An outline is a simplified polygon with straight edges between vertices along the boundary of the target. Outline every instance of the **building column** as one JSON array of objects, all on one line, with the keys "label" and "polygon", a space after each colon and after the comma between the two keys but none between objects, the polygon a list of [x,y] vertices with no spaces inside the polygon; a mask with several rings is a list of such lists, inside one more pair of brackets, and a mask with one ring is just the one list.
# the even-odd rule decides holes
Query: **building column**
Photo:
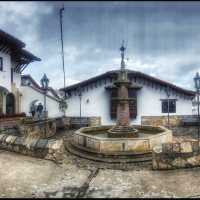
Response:
[{"label": "building column", "polygon": [[12,83],[12,93],[14,94],[15,98],[15,112],[16,114],[21,112],[21,92],[20,94],[18,87],[17,89],[15,83]]}]

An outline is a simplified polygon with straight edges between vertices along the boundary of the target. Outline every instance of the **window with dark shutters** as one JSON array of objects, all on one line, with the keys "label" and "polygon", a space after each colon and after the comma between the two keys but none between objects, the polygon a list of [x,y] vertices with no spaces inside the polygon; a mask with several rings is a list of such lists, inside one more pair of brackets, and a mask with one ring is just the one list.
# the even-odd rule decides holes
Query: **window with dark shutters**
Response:
[{"label": "window with dark shutters", "polygon": [[[169,99],[169,113],[176,113],[176,99]],[[168,113],[168,100],[166,99],[164,100],[162,100],[162,113]]]}]

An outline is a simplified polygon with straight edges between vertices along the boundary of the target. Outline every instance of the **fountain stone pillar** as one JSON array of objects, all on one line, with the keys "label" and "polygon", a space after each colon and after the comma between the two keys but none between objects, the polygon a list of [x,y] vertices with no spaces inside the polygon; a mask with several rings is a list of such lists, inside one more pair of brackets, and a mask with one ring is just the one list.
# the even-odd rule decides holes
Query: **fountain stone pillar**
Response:
[{"label": "fountain stone pillar", "polygon": [[130,126],[130,122],[129,103],[130,99],[129,98],[128,91],[128,87],[132,84],[128,79],[127,71],[125,70],[124,53],[125,49],[123,45],[122,46],[121,48],[120,48],[122,60],[121,63],[121,68],[119,72],[117,81],[113,84],[117,87],[118,93],[117,91],[118,95],[116,99],[117,103],[117,122],[115,126],[111,129],[108,132],[108,136],[111,137],[133,137],[133,136],[137,137],[137,130]]}]

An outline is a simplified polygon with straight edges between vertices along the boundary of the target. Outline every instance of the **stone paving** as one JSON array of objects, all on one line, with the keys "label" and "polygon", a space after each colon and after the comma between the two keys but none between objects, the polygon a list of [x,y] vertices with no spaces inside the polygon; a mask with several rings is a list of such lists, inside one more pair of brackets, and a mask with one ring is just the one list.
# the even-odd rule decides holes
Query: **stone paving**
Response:
[{"label": "stone paving", "polygon": [[[143,166],[131,166],[121,167],[121,170],[111,169],[115,166],[97,163],[76,157],[66,152],[63,164],[58,165],[51,161],[20,155],[12,152],[0,151],[0,197],[45,197],[49,198],[54,197],[70,197],[74,198],[79,197],[93,197],[143,197],[200,197],[200,168],[160,171],[153,171],[149,165]],[[65,140],[70,136],[70,132],[60,134],[60,137],[65,135]]]}]

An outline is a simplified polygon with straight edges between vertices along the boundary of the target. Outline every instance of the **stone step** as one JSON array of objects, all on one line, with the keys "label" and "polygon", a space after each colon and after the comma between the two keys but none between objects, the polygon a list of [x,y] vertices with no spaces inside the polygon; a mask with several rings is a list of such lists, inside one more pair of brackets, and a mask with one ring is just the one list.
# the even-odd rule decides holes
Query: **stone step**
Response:
[{"label": "stone step", "polygon": [[99,162],[114,163],[138,163],[151,162],[152,160],[152,154],[150,153],[134,155],[115,155],[117,156],[111,155],[107,155],[95,153],[89,152],[87,152],[72,145],[68,142],[67,141],[66,147],[68,151],[69,152],[79,157],[85,158],[91,160]]}]

